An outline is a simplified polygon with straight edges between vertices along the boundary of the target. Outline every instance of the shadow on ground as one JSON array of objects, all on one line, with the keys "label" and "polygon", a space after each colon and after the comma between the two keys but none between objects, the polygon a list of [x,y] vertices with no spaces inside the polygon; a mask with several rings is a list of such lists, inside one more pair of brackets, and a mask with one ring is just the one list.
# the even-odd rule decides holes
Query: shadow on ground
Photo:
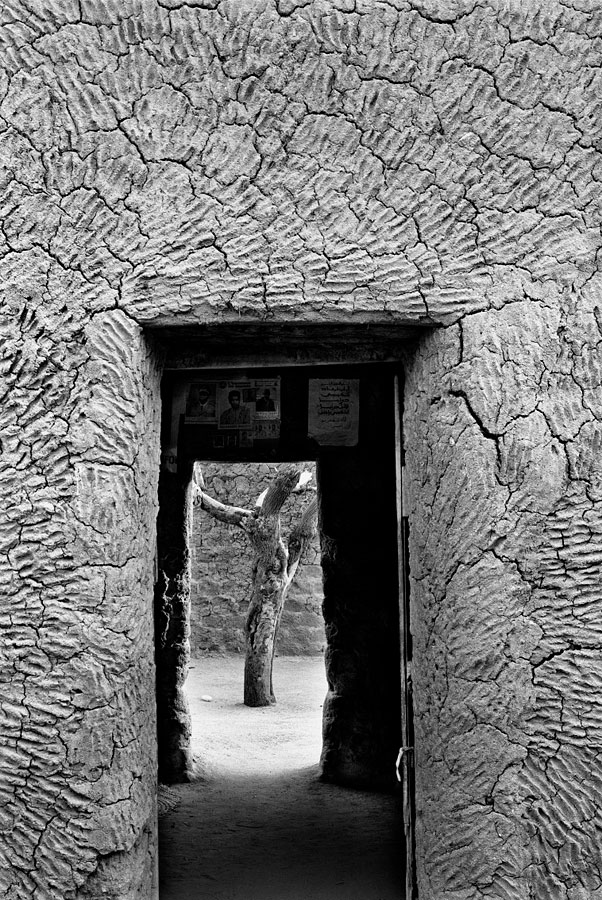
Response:
[{"label": "shadow on ground", "polygon": [[162,789],[160,828],[160,900],[401,900],[403,894],[401,803],[398,795],[363,792],[321,783],[318,779],[322,704],[326,689],[322,658],[285,658],[275,661],[275,687],[280,703],[267,709],[249,710],[240,703],[243,660],[239,657],[215,657],[194,661],[188,685],[193,717],[194,746],[203,776],[197,783]]}]

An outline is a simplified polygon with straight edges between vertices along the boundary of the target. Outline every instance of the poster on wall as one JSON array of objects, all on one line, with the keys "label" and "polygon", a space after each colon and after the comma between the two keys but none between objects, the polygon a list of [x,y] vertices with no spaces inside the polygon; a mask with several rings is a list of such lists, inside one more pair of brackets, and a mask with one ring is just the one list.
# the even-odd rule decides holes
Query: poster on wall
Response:
[{"label": "poster on wall", "polygon": [[[270,379],[243,379],[219,382],[217,389],[217,425],[218,433],[224,431],[237,431],[239,435],[238,446],[249,447],[257,440],[278,440],[280,436],[280,377]],[[227,441],[223,446],[229,446]]]},{"label": "poster on wall", "polygon": [[309,379],[308,436],[316,440],[321,446],[357,446],[359,427],[359,379],[328,378],[328,379]]},{"label": "poster on wall", "polygon": [[213,424],[217,422],[216,413],[216,383],[204,381],[202,382],[193,382],[188,387],[185,414],[185,423],[190,424]]},{"label": "poster on wall", "polygon": [[199,379],[174,385],[172,397],[172,419],[170,444],[163,456],[163,465],[169,471],[177,471],[177,445],[180,423],[195,429],[195,442],[212,450],[229,452],[252,449],[256,442],[277,442],[280,437],[281,411],[280,378],[254,379],[241,377],[229,380],[219,380]]},{"label": "poster on wall", "polygon": [[217,392],[218,414],[218,429],[243,429],[247,430],[251,429],[255,399],[255,392],[250,386],[248,381],[221,381],[218,386]]},{"label": "poster on wall", "polygon": [[280,437],[281,412],[280,407],[280,378],[258,379],[254,382],[255,397],[254,420],[254,441],[277,441]]},{"label": "poster on wall", "polygon": [[279,379],[257,379],[255,383],[255,418],[257,422],[275,421],[280,419],[280,383]]}]

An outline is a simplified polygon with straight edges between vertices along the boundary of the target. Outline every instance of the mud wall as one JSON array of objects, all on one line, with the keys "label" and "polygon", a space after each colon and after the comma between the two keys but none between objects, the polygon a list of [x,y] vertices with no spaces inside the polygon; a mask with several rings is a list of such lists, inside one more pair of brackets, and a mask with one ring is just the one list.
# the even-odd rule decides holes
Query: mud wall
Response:
[{"label": "mud wall", "polygon": [[64,303],[48,304],[43,296],[47,284],[25,270],[2,307],[6,390],[2,403],[2,548],[2,699],[0,703],[0,805],[1,843],[0,894],[12,900],[28,897],[145,898],[152,897],[156,835],[156,761],[152,602],[159,431],[159,369],[136,324],[120,311],[100,312],[93,318],[65,292],[65,283],[53,282]]},{"label": "mud wall", "polygon": [[598,836],[602,821],[602,782],[598,760],[602,718],[598,698],[602,685],[602,631],[599,608],[602,549],[602,464],[597,448],[602,434],[601,360],[599,350],[602,322],[597,291],[587,288],[578,298],[568,295],[558,303],[524,301],[464,319],[460,325],[428,336],[408,365],[406,424],[412,615],[413,620],[419,880],[426,897],[565,897],[577,900],[599,896],[602,861]]},{"label": "mud wall", "polygon": [[[245,644],[244,627],[250,593],[253,555],[246,534],[236,527],[224,525],[197,508],[194,512],[191,545],[191,599],[190,640],[192,656],[201,655],[205,652],[243,652]],[[281,622],[276,649],[278,655],[310,655],[323,653],[325,644],[324,623],[322,615],[322,577],[319,537],[317,533],[304,556],[288,595]],[[226,504],[252,508],[260,494],[267,488],[278,469],[277,464],[205,463],[200,464],[207,493]],[[299,463],[300,468],[313,473],[313,487],[302,494],[295,494],[280,514],[284,539],[316,493],[315,463]]]},{"label": "mud wall", "polygon": [[[395,5],[343,0],[228,2],[88,0],[33,4],[15,0],[2,8],[0,96],[3,219],[0,240],[2,374],[0,576],[3,592],[0,890],[8,897],[147,897],[152,874],[154,755],[150,608],[158,457],[157,370],[140,329],[189,323],[258,320],[400,322],[442,327],[409,363],[408,434],[417,668],[416,690],[420,887],[429,900],[541,895],[582,900],[600,891],[602,865],[591,836],[599,826],[600,794],[595,782],[600,658],[593,603],[599,581],[600,441],[600,99],[602,13],[597,3],[410,0]],[[490,648],[487,660],[468,640],[474,620]],[[441,789],[436,799],[426,775],[436,771]],[[464,716],[466,735],[452,730]]]}]

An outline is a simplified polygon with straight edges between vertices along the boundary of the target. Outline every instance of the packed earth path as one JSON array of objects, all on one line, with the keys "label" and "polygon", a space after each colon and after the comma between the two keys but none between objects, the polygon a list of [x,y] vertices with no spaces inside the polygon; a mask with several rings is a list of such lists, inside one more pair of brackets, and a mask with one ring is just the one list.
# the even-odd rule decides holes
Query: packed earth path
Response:
[{"label": "packed earth path", "polygon": [[192,661],[187,686],[193,724],[193,747],[200,775],[195,783],[160,788],[160,900],[400,900],[403,896],[403,844],[400,795],[355,790],[319,782],[318,766],[321,744],[321,708],[327,688],[322,657],[277,657],[274,667],[275,706],[253,710],[242,704],[244,658],[237,656],[208,656]]}]

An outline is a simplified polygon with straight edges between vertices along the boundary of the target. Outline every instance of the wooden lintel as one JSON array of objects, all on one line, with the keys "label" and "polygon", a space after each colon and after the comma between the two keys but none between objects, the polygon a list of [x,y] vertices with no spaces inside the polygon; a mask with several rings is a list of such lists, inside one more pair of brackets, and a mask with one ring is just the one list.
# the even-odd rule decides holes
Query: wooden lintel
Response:
[{"label": "wooden lintel", "polygon": [[420,329],[396,326],[381,327],[366,326],[307,327],[291,330],[276,326],[272,329],[263,328],[217,326],[189,331],[166,330],[160,337],[165,348],[165,370],[210,369],[240,369],[258,367],[306,367],[324,365],[347,365],[355,363],[389,363],[399,361],[404,348],[416,340]]}]

